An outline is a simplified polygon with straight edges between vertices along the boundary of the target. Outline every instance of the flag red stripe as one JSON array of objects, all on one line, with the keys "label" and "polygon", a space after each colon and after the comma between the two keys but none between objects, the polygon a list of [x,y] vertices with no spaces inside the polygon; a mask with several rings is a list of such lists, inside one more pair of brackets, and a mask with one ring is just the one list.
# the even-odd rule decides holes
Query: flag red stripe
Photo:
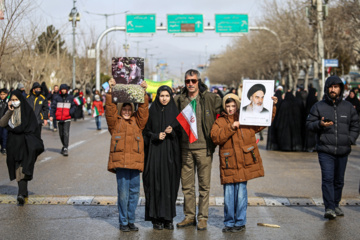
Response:
[{"label": "flag red stripe", "polygon": [[195,136],[192,132],[189,124],[185,117],[181,113],[176,117],[178,118],[176,118],[185,131],[189,138],[189,142],[192,143],[196,141],[197,140]]}]

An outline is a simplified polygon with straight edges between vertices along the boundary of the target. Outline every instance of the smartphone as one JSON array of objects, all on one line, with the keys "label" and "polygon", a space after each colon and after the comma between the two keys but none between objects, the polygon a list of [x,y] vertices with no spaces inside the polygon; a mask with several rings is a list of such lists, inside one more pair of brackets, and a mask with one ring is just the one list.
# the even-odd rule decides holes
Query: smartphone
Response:
[{"label": "smartphone", "polygon": [[325,119],[323,120],[325,123],[329,122],[333,122],[333,121],[327,118],[323,118]]}]

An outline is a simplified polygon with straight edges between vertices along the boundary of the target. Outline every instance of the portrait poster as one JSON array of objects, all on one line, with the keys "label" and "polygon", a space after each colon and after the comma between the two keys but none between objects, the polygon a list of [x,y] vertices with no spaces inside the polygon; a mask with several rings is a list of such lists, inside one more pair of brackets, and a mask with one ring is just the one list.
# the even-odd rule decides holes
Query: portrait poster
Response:
[{"label": "portrait poster", "polygon": [[133,103],[144,103],[144,89],[140,85],[144,79],[144,58],[134,57],[112,57],[112,75],[115,80],[116,84],[112,90],[112,96],[113,102],[118,103],[132,102]]},{"label": "portrait poster", "polygon": [[270,126],[271,122],[273,106],[273,101],[271,98],[274,92],[274,80],[243,80],[243,85],[242,100],[240,110],[240,114],[239,118],[242,125],[263,126]]}]

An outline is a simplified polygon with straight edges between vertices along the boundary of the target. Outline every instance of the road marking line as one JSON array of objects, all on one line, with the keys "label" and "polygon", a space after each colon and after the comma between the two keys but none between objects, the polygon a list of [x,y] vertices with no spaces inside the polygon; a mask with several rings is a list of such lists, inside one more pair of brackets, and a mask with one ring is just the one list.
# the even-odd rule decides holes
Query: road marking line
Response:
[{"label": "road marking line", "polygon": [[82,144],[87,141],[85,140],[81,141],[80,141],[73,144],[68,147],[69,150]]},{"label": "road marking line", "polygon": [[51,157],[47,157],[39,161],[39,163],[45,162],[50,160],[51,159],[53,158]]},{"label": "road marking line", "polygon": [[360,167],[352,163],[348,163],[349,166],[350,164],[350,166],[359,170],[360,170]]}]

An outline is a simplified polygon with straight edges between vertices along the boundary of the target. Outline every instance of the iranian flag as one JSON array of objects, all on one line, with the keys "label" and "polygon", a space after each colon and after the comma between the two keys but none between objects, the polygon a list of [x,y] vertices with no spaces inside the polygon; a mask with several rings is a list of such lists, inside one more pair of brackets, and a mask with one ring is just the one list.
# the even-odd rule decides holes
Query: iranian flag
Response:
[{"label": "iranian flag", "polygon": [[196,113],[196,100],[194,99],[188,104],[176,118],[187,134],[189,138],[189,142],[192,143],[198,140],[197,128]]},{"label": "iranian flag", "polygon": [[75,104],[78,106],[82,104],[82,101],[80,97],[76,97],[74,100]]},{"label": "iranian flag", "polygon": [[94,111],[92,117],[96,117],[99,116],[99,112],[97,108],[98,107],[94,107]]}]

